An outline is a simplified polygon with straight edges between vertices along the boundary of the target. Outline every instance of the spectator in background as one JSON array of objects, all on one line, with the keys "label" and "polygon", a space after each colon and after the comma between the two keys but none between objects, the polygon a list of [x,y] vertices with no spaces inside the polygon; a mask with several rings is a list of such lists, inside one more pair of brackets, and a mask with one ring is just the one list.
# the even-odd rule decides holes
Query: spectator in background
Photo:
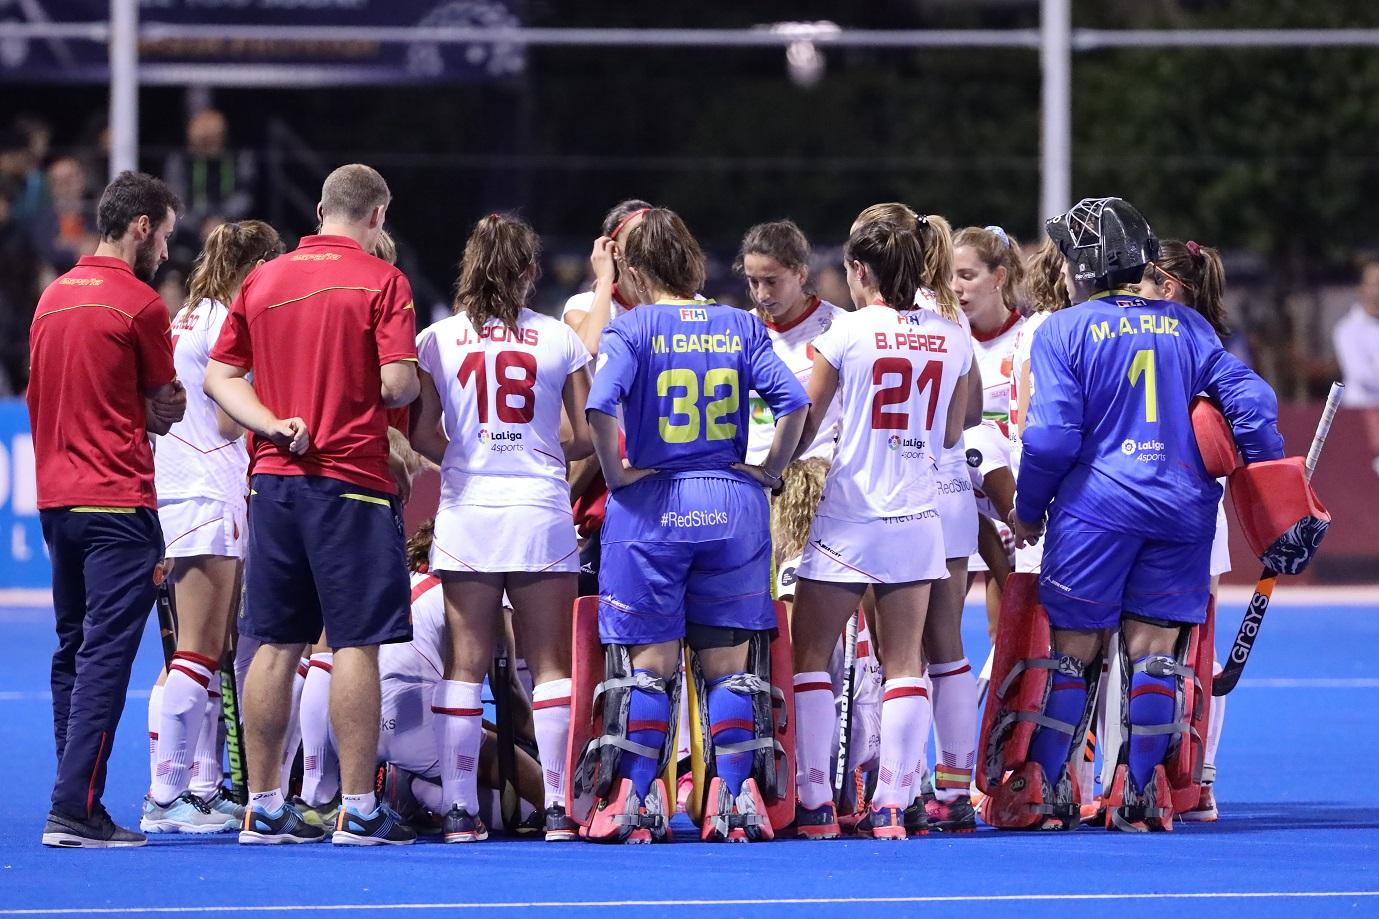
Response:
[{"label": "spectator in background", "polygon": [[189,120],[186,133],[186,149],[169,155],[164,168],[164,179],[186,205],[186,228],[200,231],[207,218],[217,217],[223,220],[237,220],[248,216],[254,207],[253,193],[256,171],[253,153],[247,150],[233,151],[228,148],[228,127],[224,115],[216,109],[203,109]]},{"label": "spectator in background", "polygon": [[14,179],[0,174],[0,396],[22,393],[27,385],[29,326],[38,297],[38,255],[27,234],[12,217],[12,203],[19,194],[19,185]]},{"label": "spectator in background", "polygon": [[54,161],[47,171],[47,182],[56,229],[53,247],[53,267],[59,271],[66,271],[83,255],[92,255],[99,241],[95,233],[94,220],[94,203],[88,194],[89,184],[85,168],[76,157],[63,157]]},{"label": "spectator in background", "polygon": [[1361,263],[1358,300],[1336,324],[1333,333],[1335,351],[1345,385],[1344,406],[1362,409],[1375,472],[1379,475],[1379,258],[1368,258]]},{"label": "spectator in background", "polygon": [[12,180],[16,187],[10,205],[10,218],[22,228],[45,261],[51,261],[50,250],[56,231],[46,178],[27,137],[16,126],[0,131],[0,176]]}]

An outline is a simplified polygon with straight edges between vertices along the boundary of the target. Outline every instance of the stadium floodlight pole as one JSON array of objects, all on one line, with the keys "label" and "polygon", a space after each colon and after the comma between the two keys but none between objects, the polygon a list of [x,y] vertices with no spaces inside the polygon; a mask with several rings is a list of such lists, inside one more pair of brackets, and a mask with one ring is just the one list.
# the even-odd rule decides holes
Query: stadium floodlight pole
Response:
[{"label": "stadium floodlight pole", "polygon": [[1040,51],[1042,84],[1041,99],[1041,181],[1040,212],[1037,216],[1036,225],[1042,227],[1045,219],[1065,212],[1072,205],[1071,194],[1072,163],[1071,158],[1071,95],[1072,37],[1070,0],[1041,0],[1041,36]]},{"label": "stadium floodlight pole", "polygon": [[110,98],[109,109],[110,147],[109,170],[111,179],[124,170],[138,168],[138,0],[110,0],[109,62],[110,66]]}]

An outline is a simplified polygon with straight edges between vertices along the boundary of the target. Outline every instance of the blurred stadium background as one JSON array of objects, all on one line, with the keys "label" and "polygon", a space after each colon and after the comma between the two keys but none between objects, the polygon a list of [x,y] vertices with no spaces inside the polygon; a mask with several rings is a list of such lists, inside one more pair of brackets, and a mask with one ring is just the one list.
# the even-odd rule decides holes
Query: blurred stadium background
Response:
[{"label": "blurred stadium background", "polygon": [[[868,202],[899,199],[961,225],[998,223],[1026,242],[1037,240],[1041,219],[1086,195],[1122,195],[1139,205],[1161,236],[1196,240],[1224,251],[1234,326],[1229,344],[1279,390],[1290,449],[1304,450],[1328,384],[1337,377],[1336,324],[1356,310],[1348,380],[1355,405],[1338,417],[1317,481],[1337,523],[1309,578],[1320,585],[1379,582],[1379,264],[1364,267],[1379,251],[1379,7],[1370,0],[926,0],[664,4],[526,0],[0,0],[0,594],[46,592],[49,578],[34,499],[24,393],[28,322],[40,288],[94,246],[94,202],[111,171],[134,166],[169,179],[188,207],[158,287],[174,307],[203,234],[223,219],[266,218],[291,239],[312,231],[319,181],[334,165],[361,160],[382,170],[396,195],[388,217],[421,308],[444,314],[467,227],[489,211],[518,210],[542,233],[547,247],[537,306],[551,312],[587,283],[587,254],[604,210],[621,198],[637,196],[678,209],[714,257],[706,294],[742,304],[746,293],[727,268],[743,230],[762,219],[794,218],[815,243],[821,292],[842,304],[838,252],[851,218]],[[1252,582],[1256,565],[1236,546],[1234,581]]]}]

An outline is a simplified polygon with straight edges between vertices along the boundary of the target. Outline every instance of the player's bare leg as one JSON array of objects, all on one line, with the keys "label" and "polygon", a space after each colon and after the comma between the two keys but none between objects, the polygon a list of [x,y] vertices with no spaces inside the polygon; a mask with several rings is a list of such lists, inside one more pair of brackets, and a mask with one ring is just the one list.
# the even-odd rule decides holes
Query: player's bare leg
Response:
[{"label": "player's bare leg", "polygon": [[240,842],[246,844],[319,841],[325,837],[322,829],[308,826],[286,803],[281,785],[281,761],[291,713],[285,702],[290,696],[304,644],[261,644],[256,651],[243,687],[246,756],[250,795]]}]

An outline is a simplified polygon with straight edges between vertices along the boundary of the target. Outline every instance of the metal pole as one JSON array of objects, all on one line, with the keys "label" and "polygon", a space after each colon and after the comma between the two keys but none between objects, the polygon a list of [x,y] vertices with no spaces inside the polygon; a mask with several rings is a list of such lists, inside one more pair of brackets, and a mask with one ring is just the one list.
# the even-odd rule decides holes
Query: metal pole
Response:
[{"label": "metal pole", "polygon": [[110,82],[109,125],[110,149],[109,167],[112,180],[120,171],[138,169],[138,0],[110,0],[110,36],[109,40]]},{"label": "metal pole", "polygon": [[1071,78],[1072,56],[1070,0],[1041,0],[1041,61],[1042,83],[1041,126],[1041,188],[1039,226],[1048,217],[1063,213],[1071,204],[1072,165],[1071,160]]}]

